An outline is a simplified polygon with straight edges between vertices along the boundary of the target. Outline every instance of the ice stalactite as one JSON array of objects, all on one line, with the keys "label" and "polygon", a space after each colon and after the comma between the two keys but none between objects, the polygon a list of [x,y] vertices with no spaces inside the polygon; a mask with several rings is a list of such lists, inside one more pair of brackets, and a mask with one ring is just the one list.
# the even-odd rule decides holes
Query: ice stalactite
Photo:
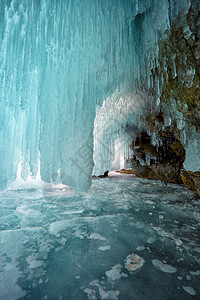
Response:
[{"label": "ice stalactite", "polygon": [[94,124],[94,160],[95,166],[93,171],[95,175],[103,174],[107,170],[116,170],[122,168],[126,165],[126,160],[130,159],[132,154],[130,146],[134,138],[143,128],[143,124],[141,121],[141,115],[146,115],[150,110],[152,103],[152,97],[147,97],[146,93],[133,94],[133,91],[128,93],[119,93],[117,90],[112,96],[106,99],[101,107],[98,107]]},{"label": "ice stalactite", "polygon": [[[40,171],[42,180],[46,182],[56,182],[59,174],[61,182],[81,191],[90,186],[93,167],[93,133],[96,105],[101,106],[104,99],[110,99],[116,90],[122,91],[126,99],[133,87],[137,90],[138,81],[141,89],[142,85],[145,80],[150,82],[157,79],[151,78],[149,65],[154,61],[156,65],[156,49],[155,44],[159,37],[170,25],[170,20],[176,17],[178,12],[189,4],[187,0],[176,1],[130,0],[89,0],[85,1],[77,0],[35,0],[1,0],[0,5],[0,161],[0,189],[6,188],[16,179],[19,162],[21,166],[21,176],[25,181],[29,176],[36,177],[40,160]],[[144,60],[145,56],[152,59]]]},{"label": "ice stalactite", "polygon": [[[180,13],[184,13],[190,8],[190,1],[183,0],[181,1],[147,1],[143,4],[141,0],[136,2],[136,9],[137,13],[131,24],[131,32],[133,33],[134,49],[134,66],[132,70],[134,75],[132,84],[130,90],[127,89],[120,93],[116,92],[111,96],[106,99],[101,108],[98,108],[95,120],[94,133],[94,161],[95,165],[94,170],[94,175],[102,174],[107,170],[117,169],[126,167],[126,162],[130,157],[130,145],[136,136],[144,130],[149,131],[144,121],[146,116],[160,111],[160,99],[162,94],[163,82],[164,81],[162,75],[159,71],[160,67],[159,56],[159,42],[166,39],[166,30],[169,30],[171,25]],[[159,139],[155,135],[155,140],[152,136],[152,143],[159,145]]]}]

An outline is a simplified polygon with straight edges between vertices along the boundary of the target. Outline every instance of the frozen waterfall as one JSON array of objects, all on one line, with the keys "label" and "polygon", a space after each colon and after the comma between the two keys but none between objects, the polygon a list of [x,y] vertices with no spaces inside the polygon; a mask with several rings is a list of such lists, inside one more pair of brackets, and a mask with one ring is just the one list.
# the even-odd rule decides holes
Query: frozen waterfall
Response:
[{"label": "frozen waterfall", "polygon": [[[189,0],[174,1],[162,0],[89,0],[85,1],[77,0],[0,0],[0,164],[0,188],[5,189],[16,179],[19,163],[21,167],[21,176],[24,181],[31,175],[35,179],[40,165],[41,179],[46,182],[55,182],[59,181],[76,189],[83,190],[90,186],[93,167],[93,128],[95,137],[94,150],[94,160],[101,153],[103,165],[96,162],[95,169],[103,170],[111,165],[116,144],[124,144],[124,138],[127,142],[122,153],[128,153],[127,149],[130,136],[127,132],[127,127],[138,128],[138,115],[145,111],[144,103],[150,103],[151,99],[137,90],[138,82],[148,76],[149,66],[156,54],[155,42],[169,26],[180,10],[189,6]],[[102,129],[102,124],[97,123],[101,118],[101,107],[108,107],[103,118],[107,125]],[[144,53],[149,53],[149,61],[143,61]],[[105,151],[101,151],[100,144],[108,145]],[[142,47],[138,47],[138,42],[142,40]],[[137,100],[140,94],[144,100]],[[139,103],[143,103],[141,107],[137,107]],[[113,110],[118,105],[119,109]]]}]

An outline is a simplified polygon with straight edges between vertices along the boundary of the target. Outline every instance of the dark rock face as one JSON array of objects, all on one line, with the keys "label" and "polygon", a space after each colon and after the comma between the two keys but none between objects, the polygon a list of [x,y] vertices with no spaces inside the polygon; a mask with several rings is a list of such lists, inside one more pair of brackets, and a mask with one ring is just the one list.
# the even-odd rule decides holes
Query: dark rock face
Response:
[{"label": "dark rock face", "polygon": [[131,175],[134,174],[132,169],[122,169],[115,172],[122,174],[127,174]]},{"label": "dark rock face", "polygon": [[151,139],[149,135],[145,132],[142,133],[140,137],[138,137],[131,147],[134,153],[132,161],[133,165],[133,171],[137,176],[154,180],[162,180],[173,183],[181,183],[182,181],[180,174],[180,170],[183,168],[183,164],[185,156],[185,151],[182,145],[178,139],[173,135],[173,131],[167,128],[165,132],[160,131],[160,141],[162,141],[161,145],[158,147],[151,145]]},{"label": "dark rock face", "polygon": [[109,171],[105,171],[103,175],[100,175],[97,177],[102,178],[108,177],[108,175]]},{"label": "dark rock face", "polygon": [[133,169],[134,174],[142,178],[147,178],[151,180],[160,180],[172,183],[182,183],[182,181],[180,177],[180,171],[178,168],[174,167],[168,163],[163,163],[165,164],[154,164],[150,166],[134,166]]},{"label": "dark rock face", "polygon": [[[157,112],[153,112],[143,120],[145,131],[136,140],[131,146],[134,152],[133,163],[133,171],[138,176],[156,180],[157,179],[178,183],[184,182],[190,189],[195,190],[197,195],[200,197],[200,172],[187,172],[184,168],[184,160],[187,160],[187,169],[190,169],[189,159],[188,155],[193,155],[191,151],[188,151],[188,145],[193,141],[190,137],[190,132],[194,130],[196,139],[200,139],[200,34],[200,0],[192,0],[191,5],[187,13],[181,13],[174,22],[171,27],[158,42],[157,47],[157,56],[151,63],[151,69],[146,72],[150,78],[151,86],[145,85],[145,89],[149,95],[151,94],[155,100]],[[198,153],[198,146],[195,147],[194,153]],[[197,168],[193,170],[200,170],[198,161]],[[144,83],[148,81],[145,78]]]},{"label": "dark rock face", "polygon": [[200,198],[200,172],[188,172],[184,170],[181,170],[181,177],[184,184],[190,189],[195,191],[198,198],[199,196]]}]

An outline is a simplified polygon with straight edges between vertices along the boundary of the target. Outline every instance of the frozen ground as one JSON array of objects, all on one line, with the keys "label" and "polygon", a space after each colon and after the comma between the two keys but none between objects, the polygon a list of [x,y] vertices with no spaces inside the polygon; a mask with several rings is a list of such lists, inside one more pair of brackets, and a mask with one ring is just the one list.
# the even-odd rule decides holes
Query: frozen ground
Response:
[{"label": "frozen ground", "polygon": [[193,194],[183,186],[174,185],[140,179],[130,175],[119,175],[101,179],[94,179],[90,192],[77,194],[64,188],[45,189],[13,190],[2,192],[0,196],[0,300],[24,299],[81,300],[109,299],[132,300],[136,299],[175,300],[200,299],[200,202],[194,199]]}]

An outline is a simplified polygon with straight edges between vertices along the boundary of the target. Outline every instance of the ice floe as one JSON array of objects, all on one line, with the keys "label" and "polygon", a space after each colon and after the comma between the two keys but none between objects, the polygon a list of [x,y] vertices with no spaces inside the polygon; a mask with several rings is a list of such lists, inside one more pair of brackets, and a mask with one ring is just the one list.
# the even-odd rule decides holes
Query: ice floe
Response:
[{"label": "ice floe", "polygon": [[190,286],[183,286],[183,288],[186,292],[192,296],[196,295],[196,291],[194,290],[195,289]]},{"label": "ice floe", "polygon": [[121,264],[116,264],[118,265],[113,266],[111,270],[107,271],[106,272],[106,276],[112,280],[114,280],[112,281],[118,280],[122,277],[126,277],[129,275],[122,273],[121,272],[121,271],[123,267]]},{"label": "ice floe", "polygon": [[100,282],[99,280],[94,280],[88,285],[95,287],[99,288],[98,289],[99,295],[101,297],[97,299],[106,300],[118,300],[118,298],[119,294],[120,294],[118,290],[111,290],[107,291],[104,289],[106,288],[101,286],[105,284],[104,282]]},{"label": "ice floe", "polygon": [[89,237],[89,239],[93,239],[98,240],[96,239],[101,240],[103,241],[107,239],[106,238],[97,233],[92,233]]},{"label": "ice floe", "polygon": [[163,264],[160,260],[154,259],[153,261],[152,259],[152,264],[158,269],[163,272],[168,273],[176,273],[177,271],[177,269],[176,268],[172,266],[167,264]]},{"label": "ice floe", "polygon": [[198,271],[189,271],[191,275],[195,276],[199,276],[200,274],[200,270],[196,270]]},{"label": "ice floe", "polygon": [[152,226],[153,229],[156,230],[159,235],[163,237],[168,237],[178,246],[182,245],[182,241],[178,238],[176,237],[171,233],[166,232],[166,231],[159,227],[154,227]]},{"label": "ice floe", "polygon": [[107,246],[101,246],[98,248],[100,251],[104,251],[112,249],[111,248],[111,246],[109,245]]},{"label": "ice floe", "polygon": [[125,267],[128,271],[133,272],[141,268],[145,262],[145,260],[143,258],[136,254],[132,253],[133,254],[130,254],[126,257],[125,262]]}]

